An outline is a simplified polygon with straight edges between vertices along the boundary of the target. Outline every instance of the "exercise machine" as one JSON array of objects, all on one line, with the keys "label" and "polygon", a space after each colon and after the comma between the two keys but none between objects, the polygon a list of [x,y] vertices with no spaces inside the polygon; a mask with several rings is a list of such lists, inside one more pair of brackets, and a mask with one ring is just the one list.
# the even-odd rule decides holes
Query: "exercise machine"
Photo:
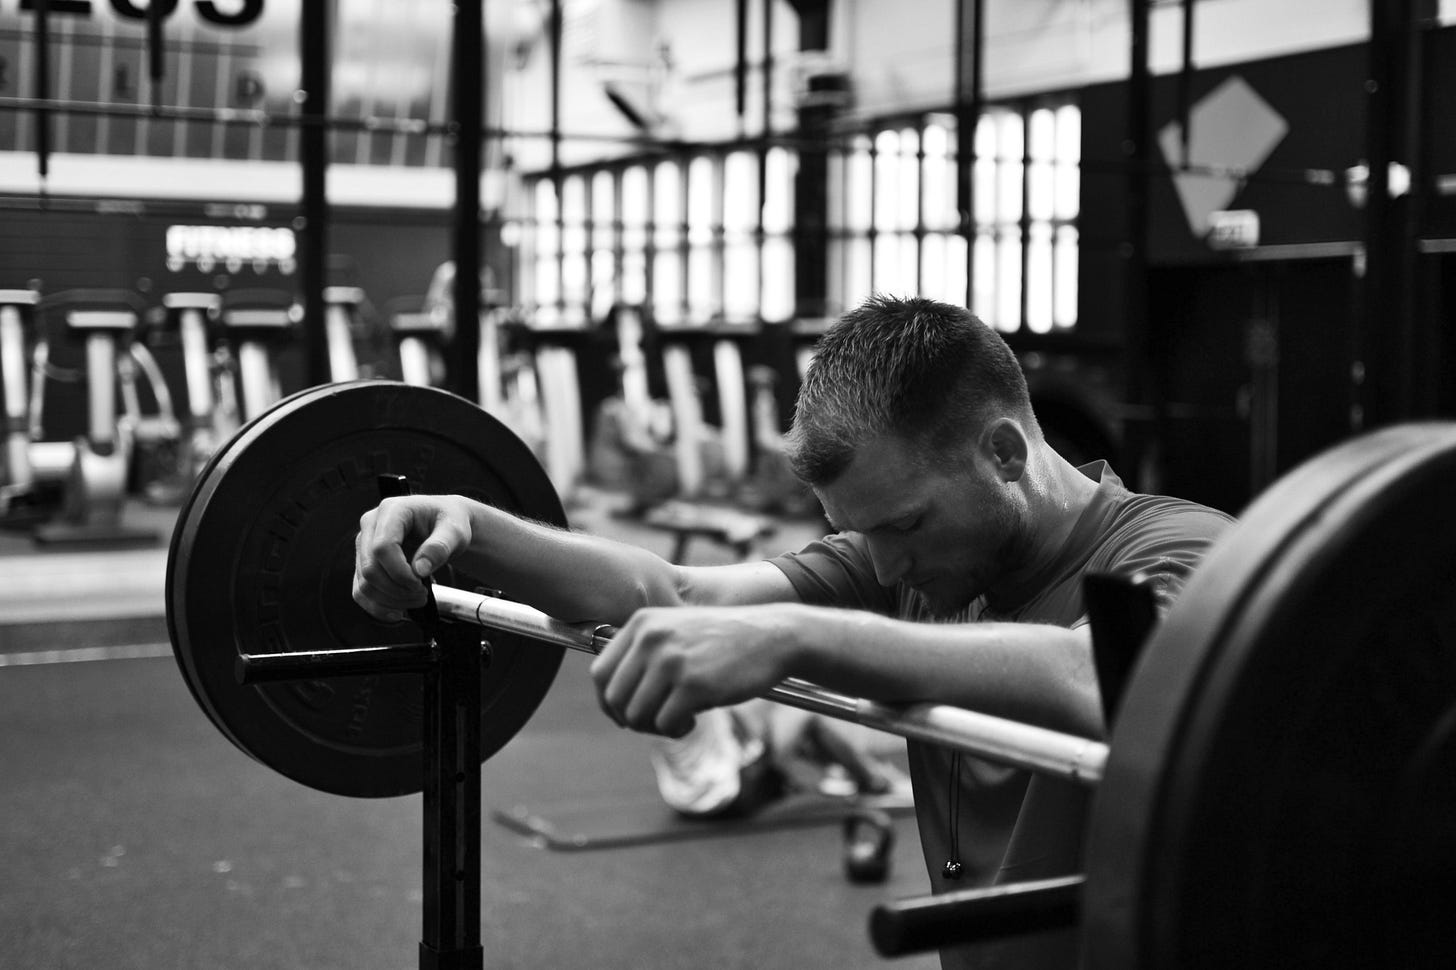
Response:
[{"label": "exercise machine", "polygon": [[[58,378],[60,372],[53,360],[62,345],[81,345],[86,402],[84,432],[67,443],[32,442],[30,453],[33,472],[54,475],[61,456],[67,456],[63,505],[57,517],[34,528],[33,540],[40,545],[148,545],[158,540],[154,531],[128,527],[122,520],[138,419],[134,415],[119,417],[118,398],[121,384],[135,381],[127,364],[144,309],[134,294],[122,290],[78,289],[59,293],[36,303],[45,327],[35,352],[36,379],[32,387],[30,414],[31,435],[37,439],[44,420],[45,384]],[[133,408],[137,399],[128,395]]]},{"label": "exercise machine", "polygon": [[283,396],[278,357],[284,347],[297,338],[302,320],[302,310],[291,294],[284,291],[251,289],[230,291],[223,295],[219,319],[219,344],[224,353],[224,391],[233,399],[230,406],[235,406],[243,423],[263,413]]},{"label": "exercise machine", "polygon": [[329,286],[324,289],[326,347],[328,354],[330,379],[335,382],[351,381],[361,377],[358,355],[355,348],[355,334],[360,328],[360,316],[365,299],[364,291],[360,288],[349,286]]},{"label": "exercise machine", "polygon": [[[414,386],[442,386],[444,377],[444,352],[454,332],[454,320],[449,313],[438,309],[425,311],[395,311],[388,314],[388,324],[403,381]],[[484,347],[480,355],[484,366]]]},{"label": "exercise machine", "polygon": [[203,292],[179,292],[165,295],[151,332],[175,336],[180,345],[187,414],[183,429],[178,465],[182,476],[189,481],[193,479],[221,442],[237,430],[241,422],[235,399],[218,391],[219,369],[218,349],[222,299],[218,294]]},{"label": "exercise machine", "polygon": [[61,503],[62,489],[58,479],[38,479],[32,463],[29,412],[29,383],[30,351],[35,342],[36,307],[41,296],[35,290],[0,290],[0,383],[3,387],[5,414],[4,472],[0,480],[0,521],[6,528],[29,528],[53,515]]}]

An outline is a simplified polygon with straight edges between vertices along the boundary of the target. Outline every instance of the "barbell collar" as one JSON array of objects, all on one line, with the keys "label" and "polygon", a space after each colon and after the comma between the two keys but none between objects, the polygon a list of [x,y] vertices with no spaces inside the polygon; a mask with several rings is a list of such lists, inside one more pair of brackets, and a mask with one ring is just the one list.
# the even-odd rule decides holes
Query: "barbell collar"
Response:
[{"label": "barbell collar", "polygon": [[[1101,742],[1003,718],[940,704],[888,705],[836,692],[796,678],[791,678],[769,689],[763,696],[775,702],[869,727],[908,739],[946,747],[997,762],[1094,786],[1100,780],[1108,757],[1108,746]],[[599,653],[616,631],[611,627],[589,622],[575,623],[557,619],[524,604],[435,584],[433,589],[438,611],[445,618],[511,632],[594,655]]]}]

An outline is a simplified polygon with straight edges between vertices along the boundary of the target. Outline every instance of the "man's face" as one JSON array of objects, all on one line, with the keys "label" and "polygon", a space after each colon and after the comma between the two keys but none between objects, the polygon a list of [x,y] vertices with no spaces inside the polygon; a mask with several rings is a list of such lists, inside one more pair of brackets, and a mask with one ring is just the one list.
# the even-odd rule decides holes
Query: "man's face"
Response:
[{"label": "man's face", "polygon": [[834,482],[816,490],[831,523],[840,531],[856,531],[866,536],[879,583],[888,587],[902,581],[923,595],[935,615],[950,617],[993,586],[1019,564],[1025,550],[1025,506],[1019,502],[1019,493],[996,476],[992,462],[967,450],[963,461],[931,461],[911,442],[886,434],[862,445],[847,470]]}]

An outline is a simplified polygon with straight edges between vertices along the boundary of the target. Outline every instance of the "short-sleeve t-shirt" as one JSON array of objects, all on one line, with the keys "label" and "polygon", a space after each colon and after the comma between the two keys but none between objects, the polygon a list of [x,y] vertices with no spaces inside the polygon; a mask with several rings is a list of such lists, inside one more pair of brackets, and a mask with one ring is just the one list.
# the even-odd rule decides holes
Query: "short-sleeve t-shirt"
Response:
[{"label": "short-sleeve t-shirt", "polygon": [[[805,603],[862,609],[919,622],[1029,622],[1074,628],[1088,623],[1082,592],[1083,576],[1097,573],[1140,578],[1150,583],[1160,610],[1165,612],[1213,541],[1234,521],[1225,514],[1184,500],[1130,492],[1104,461],[1078,469],[1099,485],[1055,560],[1015,590],[1001,591],[995,609],[984,598],[974,601],[961,615],[935,621],[918,593],[907,586],[879,586],[864,537],[853,532],[830,536],[770,561],[783,570]],[[1078,784],[997,765],[935,746],[910,741],[908,755],[922,848],[934,892],[1062,875],[1078,871],[1090,793]],[[1075,934],[1062,932],[941,951],[942,967],[1075,967]],[[951,882],[941,873],[954,844],[963,867],[961,878]]]}]

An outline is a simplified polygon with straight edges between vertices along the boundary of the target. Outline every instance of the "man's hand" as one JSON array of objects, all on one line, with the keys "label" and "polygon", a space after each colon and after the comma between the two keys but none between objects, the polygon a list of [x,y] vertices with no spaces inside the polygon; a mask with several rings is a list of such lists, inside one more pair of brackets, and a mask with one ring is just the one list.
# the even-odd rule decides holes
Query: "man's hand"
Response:
[{"label": "man's hand", "polygon": [[397,622],[404,619],[404,610],[423,606],[427,600],[421,577],[427,577],[468,547],[473,535],[467,500],[458,496],[425,496],[390,497],[362,516],[357,538],[353,598],[367,613],[382,621]]},{"label": "man's hand", "polygon": [[691,607],[645,608],[637,611],[593,661],[591,671],[603,709],[618,725],[678,738],[692,728],[695,713],[757,697],[789,675],[795,648],[796,604],[771,604],[742,607]]}]

